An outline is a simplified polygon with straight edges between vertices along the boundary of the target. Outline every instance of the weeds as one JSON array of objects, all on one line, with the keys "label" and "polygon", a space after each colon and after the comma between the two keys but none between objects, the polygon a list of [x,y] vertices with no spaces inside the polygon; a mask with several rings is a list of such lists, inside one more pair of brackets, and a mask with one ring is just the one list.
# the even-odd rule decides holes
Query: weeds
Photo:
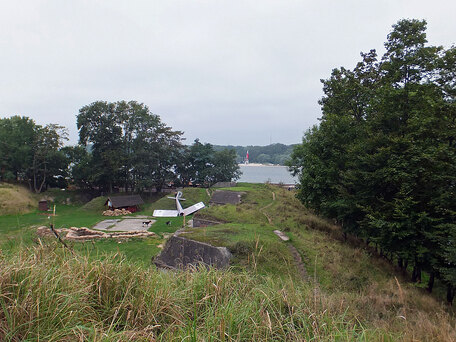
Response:
[{"label": "weeds", "polygon": [[86,256],[73,256],[61,250],[54,250],[41,246],[21,252],[13,258],[1,260],[0,281],[0,341],[44,340],[66,340],[79,339],[99,341],[108,337],[126,341],[134,336],[139,339],[178,340],[290,340],[331,340],[343,336],[354,339],[368,331],[342,312],[332,312],[319,308],[315,310],[308,300],[312,289],[303,283],[297,284],[290,280],[279,280],[246,272],[237,273],[202,269],[179,273],[148,270],[129,264],[117,255],[112,255],[103,261],[92,261]]}]

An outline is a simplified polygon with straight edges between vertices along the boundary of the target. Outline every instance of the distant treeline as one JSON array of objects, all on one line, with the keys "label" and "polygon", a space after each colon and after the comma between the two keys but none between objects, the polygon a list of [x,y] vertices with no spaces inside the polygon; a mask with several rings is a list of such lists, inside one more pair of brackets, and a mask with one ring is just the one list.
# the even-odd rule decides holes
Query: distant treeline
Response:
[{"label": "distant treeline", "polygon": [[236,159],[238,163],[242,163],[245,159],[248,150],[249,156],[249,162],[253,163],[272,164],[285,165],[286,161],[290,159],[291,154],[295,145],[286,145],[277,143],[264,146],[235,146],[229,145],[225,146],[221,145],[214,145],[214,149],[218,151],[226,149],[230,149],[235,150],[236,154]]}]

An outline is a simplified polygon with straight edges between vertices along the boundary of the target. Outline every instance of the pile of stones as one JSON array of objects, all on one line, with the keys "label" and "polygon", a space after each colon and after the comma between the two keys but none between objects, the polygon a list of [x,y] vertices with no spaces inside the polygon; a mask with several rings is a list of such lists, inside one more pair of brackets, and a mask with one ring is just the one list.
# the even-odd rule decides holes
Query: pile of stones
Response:
[{"label": "pile of stones", "polygon": [[128,210],[124,209],[116,209],[112,210],[107,210],[103,211],[102,215],[107,216],[121,216],[130,214],[132,213]]}]

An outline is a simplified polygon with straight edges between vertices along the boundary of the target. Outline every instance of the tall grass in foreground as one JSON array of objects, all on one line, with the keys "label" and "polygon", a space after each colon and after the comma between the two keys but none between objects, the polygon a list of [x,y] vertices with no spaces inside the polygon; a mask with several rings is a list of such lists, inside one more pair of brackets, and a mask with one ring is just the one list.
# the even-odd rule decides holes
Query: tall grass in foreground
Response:
[{"label": "tall grass in foreground", "polygon": [[0,341],[68,341],[79,340],[102,341],[198,340],[213,341],[322,340],[394,340],[399,337],[390,334],[384,330],[366,329],[356,319],[348,314],[345,305],[327,305],[327,301],[308,284],[259,276],[249,273],[237,273],[202,269],[192,272],[164,272],[153,269],[145,270],[139,266],[127,263],[117,255],[112,255],[110,260],[92,261],[83,256],[74,256],[59,249],[53,250],[48,247],[37,247],[0,260]]}]

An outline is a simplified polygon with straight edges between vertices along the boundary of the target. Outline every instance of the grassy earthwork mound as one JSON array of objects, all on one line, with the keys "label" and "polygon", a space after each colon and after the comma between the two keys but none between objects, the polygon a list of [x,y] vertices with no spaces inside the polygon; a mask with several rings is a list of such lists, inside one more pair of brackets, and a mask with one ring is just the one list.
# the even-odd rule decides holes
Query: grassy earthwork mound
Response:
[{"label": "grassy earthwork mound", "polygon": [[30,191],[24,187],[5,183],[0,183],[0,215],[21,214],[29,212],[38,206],[38,202]]}]

